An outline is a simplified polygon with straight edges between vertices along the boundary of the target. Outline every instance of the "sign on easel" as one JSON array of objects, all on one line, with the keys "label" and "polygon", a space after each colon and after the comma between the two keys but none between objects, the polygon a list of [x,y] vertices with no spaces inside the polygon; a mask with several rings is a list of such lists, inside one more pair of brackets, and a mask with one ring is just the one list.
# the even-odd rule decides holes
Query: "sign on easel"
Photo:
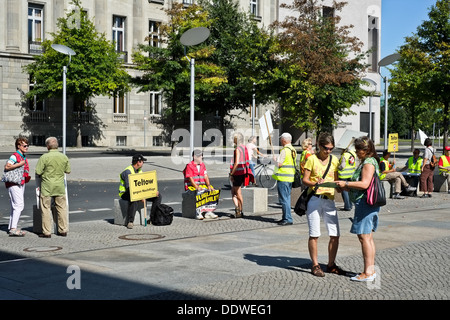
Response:
[{"label": "sign on easel", "polygon": [[273,132],[273,128],[271,116],[269,109],[264,115],[264,116],[259,119],[259,123],[262,137],[265,141],[268,137],[272,150],[272,154],[273,152],[273,147],[270,134]]}]

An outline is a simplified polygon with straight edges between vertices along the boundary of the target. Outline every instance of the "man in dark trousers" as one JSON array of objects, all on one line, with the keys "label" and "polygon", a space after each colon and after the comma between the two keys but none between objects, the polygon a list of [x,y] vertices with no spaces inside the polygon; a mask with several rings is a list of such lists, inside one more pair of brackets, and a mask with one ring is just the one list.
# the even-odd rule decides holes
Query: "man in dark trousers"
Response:
[{"label": "man in dark trousers", "polygon": [[[132,230],[136,211],[137,211],[138,207],[138,201],[131,201],[130,196],[129,186],[129,182],[128,175],[142,172],[142,167],[144,163],[147,159],[141,154],[135,154],[132,159],[132,164],[125,168],[120,175],[119,196],[124,200],[129,202],[127,213],[127,228]],[[153,215],[158,205],[161,204],[161,196],[158,190],[156,197],[150,198],[146,200],[152,202],[151,215]]]}]

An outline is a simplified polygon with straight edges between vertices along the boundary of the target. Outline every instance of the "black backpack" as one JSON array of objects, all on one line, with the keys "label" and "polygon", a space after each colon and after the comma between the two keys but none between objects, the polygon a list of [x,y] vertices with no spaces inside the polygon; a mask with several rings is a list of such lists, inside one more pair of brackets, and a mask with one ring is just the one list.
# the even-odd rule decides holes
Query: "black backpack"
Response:
[{"label": "black backpack", "polygon": [[165,204],[159,204],[154,212],[155,213],[151,215],[151,223],[154,225],[169,225],[172,223],[173,219],[173,208]]}]

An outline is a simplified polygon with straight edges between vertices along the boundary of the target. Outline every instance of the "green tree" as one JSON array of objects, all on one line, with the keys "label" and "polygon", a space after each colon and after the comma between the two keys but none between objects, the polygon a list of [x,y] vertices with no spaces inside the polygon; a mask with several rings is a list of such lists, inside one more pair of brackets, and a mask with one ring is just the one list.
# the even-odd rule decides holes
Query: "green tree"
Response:
[{"label": "green tree", "polygon": [[258,103],[263,103],[269,99],[270,79],[265,72],[273,62],[270,58],[270,49],[273,44],[273,37],[258,28],[256,23],[246,14],[240,11],[237,3],[232,0],[215,0],[211,1],[201,1],[186,8],[180,4],[174,4],[172,9],[168,10],[169,22],[161,25],[163,46],[156,48],[143,44],[139,44],[139,50],[133,54],[133,60],[142,74],[134,80],[140,91],[161,90],[164,94],[167,110],[174,126],[177,122],[187,123],[189,107],[190,70],[180,38],[186,30],[196,27],[208,27],[211,35],[205,42],[196,46],[187,48],[186,56],[195,58],[195,110],[197,117],[207,118],[216,112],[220,118],[220,127],[223,133],[227,124],[226,116],[231,115],[233,110],[241,110],[248,112],[252,97],[254,86],[257,90]]},{"label": "green tree", "polygon": [[[436,104],[428,99],[428,95],[426,87],[423,82],[424,76],[428,71],[429,63],[424,63],[427,59],[426,54],[418,48],[418,36],[406,37],[406,43],[400,47],[399,52],[401,56],[399,60],[391,70],[391,78],[389,86],[390,100],[390,104],[400,107],[404,110],[407,116],[405,120],[411,133],[411,151],[415,149],[414,142],[417,130],[420,129],[424,130],[429,124],[438,121],[435,112],[430,113],[426,111],[436,109]],[[395,115],[395,123],[401,120]]]},{"label": "green tree", "polygon": [[[40,100],[62,96],[63,84],[62,71],[64,66],[68,66],[66,87],[67,95],[72,97],[74,101],[74,111],[78,111],[78,116],[76,120],[77,132],[77,146],[81,148],[81,120],[80,113],[87,108],[95,108],[89,100],[95,96],[104,95],[112,96],[129,90],[129,76],[119,60],[119,54],[115,52],[113,43],[107,41],[105,35],[97,32],[93,22],[88,19],[87,14],[83,11],[80,0],[73,0],[76,10],[67,13],[66,17],[58,19],[56,33],[51,33],[53,40],[46,40],[42,43],[43,54],[37,56],[34,62],[24,67],[24,71],[30,74],[30,78],[36,85],[24,96],[28,99],[35,97]],[[76,55],[72,56],[69,66],[69,58],[51,48],[51,44],[63,44],[74,50]]]},{"label": "green tree", "polygon": [[304,130],[331,130],[342,116],[352,114],[351,106],[360,103],[367,92],[361,88],[362,81],[360,77],[366,66],[362,63],[367,54],[361,52],[362,43],[357,38],[349,36],[349,31],[353,26],[339,25],[340,18],[336,13],[342,10],[346,3],[342,2],[333,2],[334,15],[323,14],[322,1],[312,0],[294,0],[291,6],[285,4],[281,6],[297,12],[298,16],[289,16],[283,21],[274,23],[273,27],[283,30],[278,36],[279,45],[276,54],[280,66],[276,75],[280,76],[279,83],[284,87],[281,91],[280,101],[284,111],[284,119],[291,120],[294,126]]},{"label": "green tree", "polygon": [[[444,145],[448,145],[448,137],[450,110],[450,0],[437,0],[435,5],[431,7],[428,15],[429,19],[423,22],[417,29],[417,33],[410,37],[406,37],[406,44],[401,48],[400,53],[402,56],[400,63],[397,68],[392,71],[396,74],[394,90],[396,95],[399,95],[398,100],[408,100],[411,105],[415,102],[418,107],[414,107],[414,113],[418,114],[422,123],[430,123],[430,121],[442,121],[444,132]],[[433,109],[437,119],[430,119],[428,113],[420,111]],[[411,96],[405,99],[406,94]]]},{"label": "green tree", "polygon": [[213,104],[222,120],[220,130],[224,130],[226,115],[233,115],[232,110],[240,110],[247,113],[252,100],[252,94],[254,89],[259,104],[264,104],[273,98],[274,87],[272,83],[271,71],[274,66],[274,62],[271,58],[271,52],[274,45],[275,38],[267,31],[258,27],[256,22],[251,15],[239,9],[239,3],[233,0],[203,0],[199,2],[205,7],[211,20],[211,35],[208,41],[215,49],[210,58],[211,63],[219,66],[224,70],[226,81],[222,82],[217,89],[209,95],[202,96],[212,102],[205,105],[209,109]]},{"label": "green tree", "polygon": [[138,88],[138,92],[155,91],[161,91],[164,97],[165,104],[169,107],[165,109],[162,121],[169,117],[169,135],[178,124],[188,124],[190,105],[190,59],[195,58],[195,108],[196,114],[203,113],[204,109],[198,102],[200,96],[207,92],[214,92],[219,84],[225,81],[223,70],[207,60],[214,50],[213,46],[204,43],[188,48],[184,48],[180,41],[182,34],[189,29],[199,27],[210,27],[210,21],[207,13],[201,6],[194,4],[185,8],[183,4],[174,3],[171,9],[166,10],[169,20],[167,24],[161,23],[159,27],[160,31],[160,46],[154,46],[142,43],[138,45],[138,49],[132,55],[136,68],[142,73],[133,79],[133,84]]}]

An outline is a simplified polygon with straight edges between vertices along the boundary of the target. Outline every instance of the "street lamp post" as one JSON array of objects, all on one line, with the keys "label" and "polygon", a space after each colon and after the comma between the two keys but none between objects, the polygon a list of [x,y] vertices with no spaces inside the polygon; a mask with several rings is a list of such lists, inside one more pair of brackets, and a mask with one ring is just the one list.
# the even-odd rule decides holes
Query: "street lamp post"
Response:
[{"label": "street lamp post", "polygon": [[[209,29],[204,27],[198,27],[187,30],[181,37],[180,41],[185,47],[197,45],[205,41],[209,37],[210,33]],[[190,63],[190,72],[191,76],[190,83],[191,81],[190,96],[190,153],[189,157],[191,156],[194,148],[194,110],[195,108],[194,103],[195,81],[195,62],[194,58],[189,59],[186,55],[186,57]]]},{"label": "street lamp post", "polygon": [[[62,145],[63,154],[66,154],[66,82],[67,66],[63,66],[63,112],[62,116],[63,134],[63,147]],[[66,55],[69,55],[69,65],[71,61],[71,56],[76,54],[72,49],[64,45],[58,44],[52,44],[51,47],[55,50]]]},{"label": "street lamp post", "polygon": [[[372,123],[372,99],[373,93],[371,93],[369,97],[369,138],[373,140],[373,139],[372,130],[373,132]],[[371,79],[367,78],[363,78],[362,80],[363,80],[371,84],[371,85],[375,86],[374,93],[376,90],[376,82]]]},{"label": "street lamp post", "polygon": [[255,119],[256,115],[255,98],[255,87],[256,83],[253,83],[252,103],[252,108],[251,112],[252,116],[252,136],[256,135],[255,134]]},{"label": "street lamp post", "polygon": [[388,125],[388,76],[384,77],[381,75],[380,71],[380,67],[385,66],[387,66],[395,62],[400,58],[400,54],[396,53],[389,55],[384,58],[378,62],[378,67],[380,76],[383,78],[385,85],[385,113],[384,134],[384,149],[388,149],[388,141],[387,137]]}]

